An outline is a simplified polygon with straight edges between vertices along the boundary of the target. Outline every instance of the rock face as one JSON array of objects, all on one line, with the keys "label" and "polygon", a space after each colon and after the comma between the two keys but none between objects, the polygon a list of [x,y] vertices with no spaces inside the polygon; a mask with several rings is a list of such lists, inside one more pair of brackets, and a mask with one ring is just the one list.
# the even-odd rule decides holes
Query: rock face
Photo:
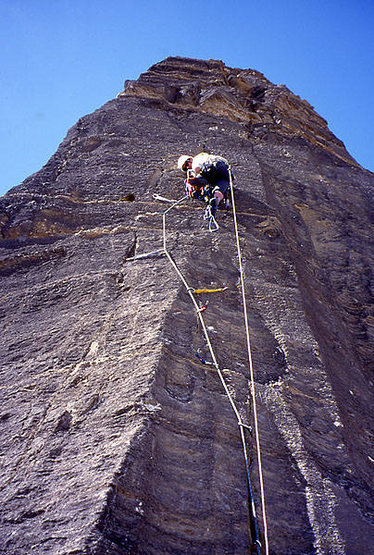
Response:
[{"label": "rock face", "polygon": [[[372,211],[374,176],[360,167],[311,106],[282,86],[275,86],[256,71],[228,68],[221,62],[169,57],[126,86],[117,98],[77,122],[46,166],[1,198],[1,407],[0,418],[2,451],[0,552],[9,554],[128,553],[246,553],[251,551],[245,469],[237,424],[214,367],[202,365],[193,354],[197,346],[208,359],[208,353],[189,295],[165,256],[126,261],[134,255],[162,249],[162,204],[153,199],[154,192],[175,199],[183,195],[183,178],[174,167],[180,153],[214,152],[229,159],[236,177],[236,205],[245,276],[256,389],[269,544],[272,554],[374,554],[373,491],[373,282]],[[208,233],[201,202],[190,200],[170,212],[167,221],[168,246],[192,288],[228,285],[226,292],[211,294],[205,316],[214,348],[244,423],[253,421],[232,210],[218,212],[219,233]],[[255,441],[249,436],[252,480],[261,536],[263,527]]]}]

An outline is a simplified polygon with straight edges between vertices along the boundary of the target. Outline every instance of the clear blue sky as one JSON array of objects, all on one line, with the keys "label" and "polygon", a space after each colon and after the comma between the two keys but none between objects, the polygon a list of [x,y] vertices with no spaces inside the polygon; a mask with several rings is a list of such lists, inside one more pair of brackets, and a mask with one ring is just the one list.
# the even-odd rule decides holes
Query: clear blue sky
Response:
[{"label": "clear blue sky", "polygon": [[95,110],[122,90],[124,79],[135,79],[151,65],[170,55],[222,59],[228,66],[257,69],[275,84],[285,84],[295,93],[308,100],[329,123],[330,128],[345,144],[349,152],[366,168],[374,172],[374,0],[232,0],[151,1],[147,0],[0,0],[0,106],[1,126],[0,195],[40,168],[55,151],[69,129],[80,117]]}]

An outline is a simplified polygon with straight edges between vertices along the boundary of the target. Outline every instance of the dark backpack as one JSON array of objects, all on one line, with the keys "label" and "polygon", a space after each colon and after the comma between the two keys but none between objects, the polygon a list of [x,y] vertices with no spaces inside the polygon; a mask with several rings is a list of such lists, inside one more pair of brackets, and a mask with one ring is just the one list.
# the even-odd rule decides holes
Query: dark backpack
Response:
[{"label": "dark backpack", "polygon": [[201,176],[209,182],[209,184],[214,185],[221,180],[225,180],[229,181],[229,166],[227,162],[222,158],[218,156],[211,156],[209,160],[203,164],[200,173]]}]

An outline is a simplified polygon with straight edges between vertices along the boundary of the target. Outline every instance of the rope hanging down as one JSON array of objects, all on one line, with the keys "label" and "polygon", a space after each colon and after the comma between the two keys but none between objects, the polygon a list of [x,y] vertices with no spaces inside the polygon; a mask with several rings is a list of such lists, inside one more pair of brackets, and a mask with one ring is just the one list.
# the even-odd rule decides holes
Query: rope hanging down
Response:
[{"label": "rope hanging down", "polygon": [[[202,328],[210,354],[212,361],[209,363],[197,353],[198,358],[206,364],[209,364],[215,367],[238,422],[243,450],[247,476],[247,483],[250,502],[251,518],[251,533],[254,545],[257,551],[257,555],[261,555],[261,546],[259,535],[257,519],[250,474],[246,440],[244,431],[247,427],[250,431],[250,427],[243,423],[238,410],[228,388],[221,370],[218,364],[209,336],[201,310],[194,296],[200,290],[194,290],[188,283],[176,263],[167,249],[166,232],[166,215],[176,206],[184,201],[189,197],[185,196],[176,201],[166,210],[162,213],[163,221],[163,246],[164,252],[183,283],[191,299]],[[233,210],[239,257],[240,273],[241,275],[244,311],[246,323],[248,354],[250,362],[251,384],[252,396],[254,399],[254,380],[252,360],[250,351],[249,336],[245,298],[243,273],[241,261],[239,240],[237,227],[231,171],[229,169],[231,194],[233,203]],[[268,547],[266,517],[265,512],[263,488],[261,458],[259,452],[258,425],[257,418],[256,406],[254,401],[253,407],[255,418],[256,441],[258,454],[259,468],[263,514],[266,555],[269,553]]]}]

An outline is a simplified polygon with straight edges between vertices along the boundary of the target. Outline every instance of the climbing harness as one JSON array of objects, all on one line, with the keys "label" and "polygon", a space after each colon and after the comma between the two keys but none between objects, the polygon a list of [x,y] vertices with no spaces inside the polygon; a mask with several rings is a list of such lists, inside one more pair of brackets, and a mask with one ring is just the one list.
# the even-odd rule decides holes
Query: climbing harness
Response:
[{"label": "climbing harness", "polygon": [[[190,297],[196,311],[198,322],[201,326],[209,351],[212,361],[207,361],[197,350],[195,354],[198,359],[204,364],[215,367],[229,401],[238,421],[246,469],[251,518],[250,519],[251,535],[257,555],[261,555],[261,548],[256,511],[250,475],[247,444],[245,434],[245,430],[252,432],[251,427],[243,423],[241,417],[224,378],[222,371],[219,366],[211,343],[206,325],[203,317],[201,308],[198,304],[194,296],[195,293],[214,292],[228,288],[226,287],[214,290],[197,289],[191,288],[167,248],[166,231],[166,216],[172,209],[186,200],[189,197],[186,195],[176,201],[162,213],[163,223],[163,248],[165,254],[183,283]],[[250,372],[251,385],[257,452],[257,456],[260,480],[262,510],[265,545],[265,555],[269,555],[269,548],[267,536],[267,523],[266,519],[262,467],[260,449],[258,424],[256,403],[255,399],[254,376],[249,336],[249,329],[244,284],[244,275],[242,265],[233,189],[233,184],[231,172],[231,168],[229,167],[230,186],[236,239],[238,252],[240,274],[242,293],[247,344]],[[213,230],[210,225],[209,231]],[[213,216],[210,217],[214,219],[213,226],[215,221]]]}]

